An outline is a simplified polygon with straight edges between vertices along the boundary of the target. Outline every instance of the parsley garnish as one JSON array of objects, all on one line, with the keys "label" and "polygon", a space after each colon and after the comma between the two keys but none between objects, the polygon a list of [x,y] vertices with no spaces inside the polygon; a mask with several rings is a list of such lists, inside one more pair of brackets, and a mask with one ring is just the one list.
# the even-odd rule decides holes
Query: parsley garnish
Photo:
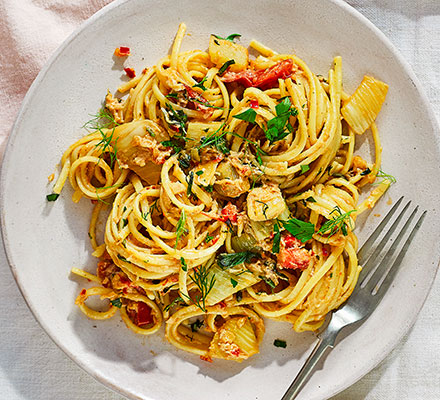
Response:
[{"label": "parsley garnish", "polygon": [[284,221],[280,221],[285,229],[295,237],[303,243],[312,238],[315,230],[315,225],[309,222],[307,222],[294,218]]},{"label": "parsley garnish", "polygon": [[393,176],[384,172],[381,170],[379,170],[376,176],[376,177],[381,178],[385,178],[379,183],[383,183],[386,180],[390,181],[391,185],[392,184],[397,182],[397,179]]},{"label": "parsley garnish", "polygon": [[259,254],[248,251],[243,252],[233,253],[222,253],[218,255],[217,261],[218,265],[223,269],[232,267],[250,261],[254,258],[259,257]]},{"label": "parsley garnish", "polygon": [[275,339],[273,344],[274,344],[275,348],[276,347],[286,348],[287,344],[286,345],[286,341],[278,339]]},{"label": "parsley garnish", "polygon": [[335,206],[333,210],[330,213],[330,217],[333,213],[333,218],[325,222],[321,227],[318,232],[318,234],[332,236],[340,230],[344,236],[348,236],[348,228],[347,221],[351,225],[350,214],[357,210],[352,210],[346,213],[342,213],[342,211],[339,206]]},{"label": "parsley garnish", "polygon": [[309,169],[310,171],[310,166],[308,165],[302,165],[300,166],[301,170],[301,174],[302,174],[308,171]]},{"label": "parsley garnish", "polygon": [[205,172],[201,170],[195,172],[197,176],[198,175],[199,176],[203,174]]},{"label": "parsley garnish", "polygon": [[295,116],[298,114],[298,110],[291,104],[289,97],[283,97],[280,102],[275,108],[276,113],[276,117],[273,118],[267,121],[267,128],[265,131],[266,136],[269,140],[271,144],[284,138],[294,130],[289,121],[290,116]]},{"label": "parsley garnish", "polygon": [[232,41],[234,41],[235,38],[241,37],[241,34],[233,33],[235,34],[231,34],[225,38],[222,37],[218,35],[214,34],[211,34],[218,39]]},{"label": "parsley garnish", "polygon": [[187,132],[186,127],[186,123],[188,118],[186,114],[181,110],[175,110],[168,101],[165,105],[167,110],[162,109],[164,116],[166,121],[170,127],[175,127],[181,134],[180,138],[185,139]]},{"label": "parsley garnish", "polygon": [[246,121],[246,122],[255,123],[255,121],[257,114],[255,110],[251,108],[249,108],[243,112],[235,115],[232,117],[234,118]]},{"label": "parsley garnish", "polygon": [[234,289],[236,287],[238,283],[235,279],[231,278],[230,281]]},{"label": "parsley garnish", "polygon": [[218,72],[218,75],[221,76],[225,73],[229,66],[235,64],[235,60],[231,59],[231,60],[226,61],[221,67]]},{"label": "parsley garnish", "polygon": [[161,144],[165,147],[169,147],[173,148],[173,149],[176,154],[180,152],[183,148],[183,147],[179,141],[173,138],[171,139],[166,141],[162,141]]},{"label": "parsley garnish", "polygon": [[370,168],[367,168],[359,174],[362,176],[364,176],[370,174],[371,172]]},{"label": "parsley garnish", "polygon": [[48,201],[52,202],[57,200],[59,196],[59,194],[57,193],[52,193],[46,196],[47,201]]},{"label": "parsley garnish", "polygon": [[185,227],[186,219],[186,214],[184,209],[182,209],[180,217],[176,226],[176,242],[175,247],[177,247],[178,242],[182,235],[186,233],[187,231]]},{"label": "parsley garnish", "polygon": [[307,202],[316,203],[316,200],[312,197],[311,196],[305,199],[306,201]]},{"label": "parsley garnish", "polygon": [[188,268],[185,260],[182,256],[180,259],[181,265],[182,270],[186,272]]},{"label": "parsley garnish", "polygon": [[205,242],[208,243],[213,239],[214,239],[214,237],[208,234],[207,235],[205,239]]},{"label": "parsley garnish", "polygon": [[121,308],[122,307],[122,303],[120,298],[116,298],[118,299],[111,300],[110,303],[114,306],[118,308]]},{"label": "parsley garnish", "polygon": [[273,253],[279,253],[280,249],[280,245],[281,235],[280,227],[278,221],[276,221],[274,225],[274,234],[272,250]]},{"label": "parsley garnish", "polygon": [[206,75],[200,82],[192,86],[193,88],[196,87],[202,89],[204,91],[205,91],[208,89],[203,85],[204,83],[207,79]]}]

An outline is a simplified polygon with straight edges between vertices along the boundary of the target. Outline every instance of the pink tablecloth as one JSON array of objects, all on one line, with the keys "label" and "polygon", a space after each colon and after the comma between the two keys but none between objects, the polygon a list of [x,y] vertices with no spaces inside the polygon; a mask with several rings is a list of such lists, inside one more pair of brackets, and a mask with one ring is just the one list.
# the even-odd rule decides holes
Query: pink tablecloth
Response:
[{"label": "pink tablecloth", "polygon": [[0,112],[0,161],[3,154],[5,143],[23,98],[32,82],[49,57],[64,40],[85,20],[102,7],[111,2],[111,0],[0,0],[0,36],[1,40],[0,63],[0,97],[2,101]]},{"label": "pink tablecloth", "polygon": [[[11,400],[78,400],[82,399],[115,400],[123,398],[93,380],[62,353],[41,329],[27,308],[10,273],[2,246],[0,247],[0,398]],[[1,41],[0,60],[0,161],[2,156],[7,138],[23,97],[44,63],[65,38],[83,21],[112,0],[0,0],[0,37]],[[440,302],[440,283],[438,279],[412,331],[381,365],[353,386],[337,396],[333,400],[395,399],[406,400],[440,400],[440,319],[438,310]],[[440,119],[440,0],[347,0],[351,4],[381,29],[399,49],[414,69]]]}]

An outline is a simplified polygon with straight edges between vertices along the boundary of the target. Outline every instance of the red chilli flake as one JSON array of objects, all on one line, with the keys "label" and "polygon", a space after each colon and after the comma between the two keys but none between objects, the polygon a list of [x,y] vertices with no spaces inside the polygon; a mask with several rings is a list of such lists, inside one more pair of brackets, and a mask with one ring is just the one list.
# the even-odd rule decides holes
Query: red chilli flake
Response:
[{"label": "red chilli flake", "polygon": [[253,109],[257,109],[259,108],[259,104],[257,100],[251,100],[250,103],[250,107]]},{"label": "red chilli flake", "polygon": [[125,57],[130,55],[130,49],[131,48],[122,46],[117,48],[116,48],[114,52],[114,55],[118,57]]},{"label": "red chilli flake", "polygon": [[124,70],[129,78],[133,79],[136,75],[135,70],[132,68],[124,68]]},{"label": "red chilli flake", "polygon": [[211,357],[207,356],[205,356],[201,355],[200,358],[201,360],[212,363],[213,362]]},{"label": "red chilli flake", "polygon": [[80,293],[81,296],[85,296],[86,294],[86,289],[82,289],[82,291]]},{"label": "red chilli flake", "polygon": [[238,357],[240,354],[240,349],[238,348],[234,349],[231,351],[231,353],[232,355],[236,357]]}]

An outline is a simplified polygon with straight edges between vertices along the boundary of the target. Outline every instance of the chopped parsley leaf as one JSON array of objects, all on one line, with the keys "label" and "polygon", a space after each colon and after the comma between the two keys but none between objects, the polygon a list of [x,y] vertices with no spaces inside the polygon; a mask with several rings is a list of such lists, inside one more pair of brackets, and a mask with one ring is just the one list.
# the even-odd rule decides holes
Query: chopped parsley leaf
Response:
[{"label": "chopped parsley leaf", "polygon": [[276,347],[286,348],[287,344],[286,345],[286,341],[278,339],[275,339],[273,344],[274,344],[275,348]]},{"label": "chopped parsley leaf", "polygon": [[57,193],[53,193],[46,196],[47,201],[48,201],[52,202],[57,200],[59,196],[59,194]]},{"label": "chopped parsley leaf", "polygon": [[229,66],[235,64],[235,60],[231,59],[231,60],[226,61],[221,67],[218,72],[218,75],[221,76],[225,73]]},{"label": "chopped parsley leaf", "polygon": [[110,303],[114,306],[118,308],[121,308],[122,307],[122,303],[120,298],[116,298],[118,299],[111,300]]},{"label": "chopped parsley leaf", "polygon": [[241,113],[234,115],[233,118],[234,118],[246,121],[246,122],[255,123],[255,121],[257,114],[255,110],[251,108],[250,108],[245,111]]},{"label": "chopped parsley leaf", "polygon": [[222,37],[218,35],[213,34],[213,36],[217,38],[218,39],[232,41],[234,41],[235,38],[237,38],[241,37],[241,34],[234,33],[232,34],[231,34],[225,38]]}]

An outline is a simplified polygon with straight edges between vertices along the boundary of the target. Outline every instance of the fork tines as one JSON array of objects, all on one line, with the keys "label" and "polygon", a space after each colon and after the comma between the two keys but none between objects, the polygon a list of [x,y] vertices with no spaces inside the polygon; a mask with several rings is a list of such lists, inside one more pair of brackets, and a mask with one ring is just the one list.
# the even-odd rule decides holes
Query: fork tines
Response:
[{"label": "fork tines", "polygon": [[[378,294],[380,288],[383,287],[382,296],[390,285],[415,234],[420,227],[427,212],[425,209],[414,224],[413,221],[419,212],[419,206],[411,207],[411,201],[408,201],[398,215],[395,215],[404,198],[403,195],[395,204],[358,252],[358,257],[359,263],[363,268],[360,274],[358,284],[358,290],[364,290],[374,295]],[[404,221],[404,217],[407,213],[408,209],[412,209],[410,215]],[[391,225],[387,231],[385,227],[392,220]],[[396,235],[396,230],[400,228]]]}]

